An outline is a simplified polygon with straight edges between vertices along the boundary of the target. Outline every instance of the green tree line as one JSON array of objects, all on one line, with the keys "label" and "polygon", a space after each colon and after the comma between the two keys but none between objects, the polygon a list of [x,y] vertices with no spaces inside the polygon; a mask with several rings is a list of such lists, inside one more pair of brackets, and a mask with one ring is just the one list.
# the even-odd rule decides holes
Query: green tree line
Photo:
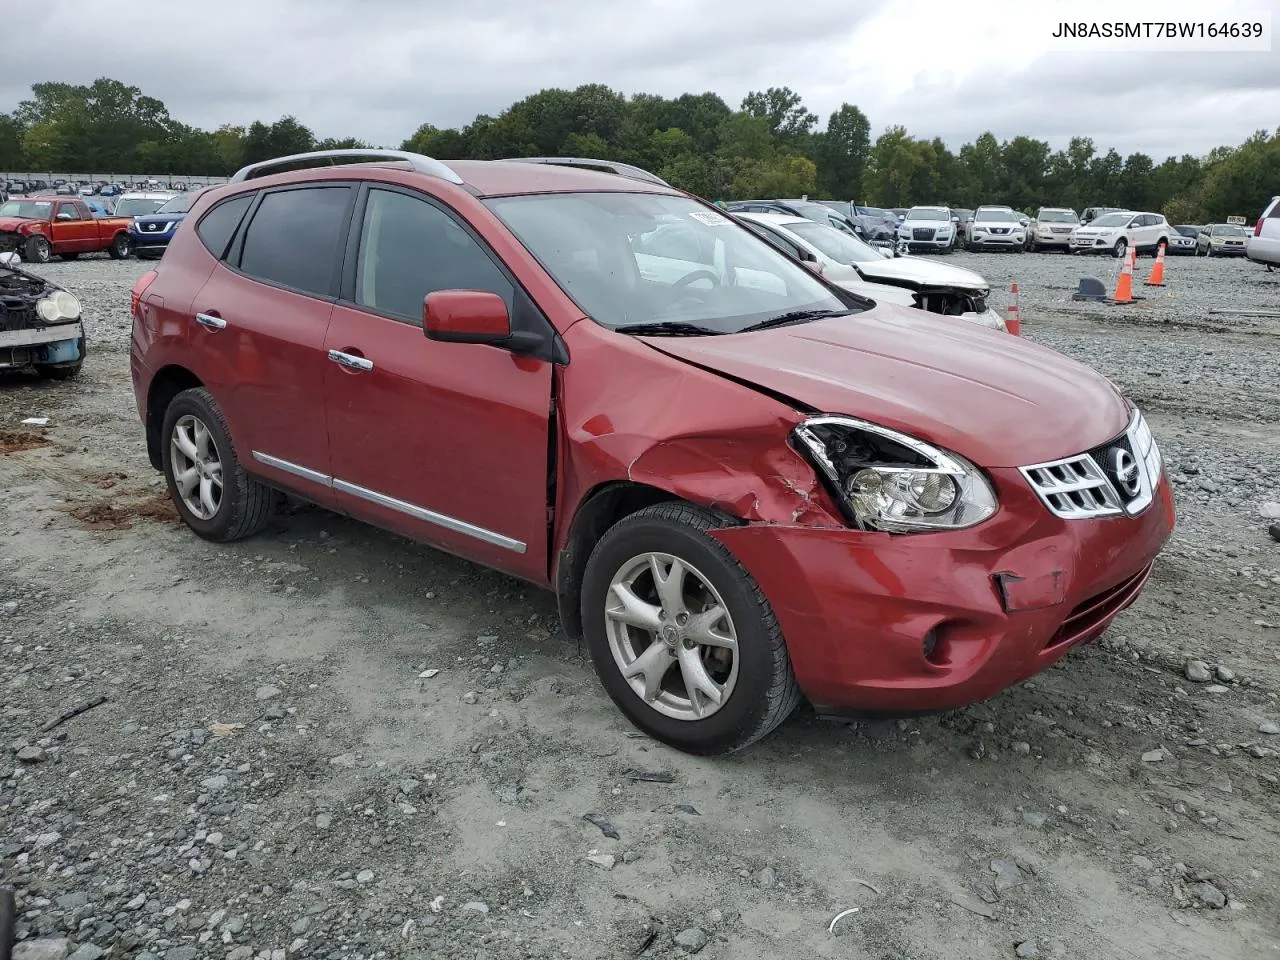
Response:
[{"label": "green tree line", "polygon": [[[622,161],[648,168],[683,189],[714,200],[808,195],[886,206],[938,203],[961,207],[1000,202],[1028,211],[1042,205],[1073,207],[1099,205],[1163,211],[1173,222],[1208,222],[1236,214],[1253,217],[1275,190],[1274,172],[1280,168],[1280,132],[1258,131],[1241,145],[1218,147],[1205,156],[1170,156],[1158,163],[1147,154],[1100,150],[1089,137],[1073,137],[1063,150],[1025,135],[1002,141],[987,132],[953,152],[941,139],[914,138],[903,126],[891,126],[873,139],[868,119],[857,106],[845,103],[822,122],[789,87],[750,92],[736,110],[711,92],[669,98],[648,94],[627,96],[599,83],[573,89],[544,89],[515,103],[496,116],[482,115],[456,130],[424,123],[398,146],[444,159],[490,159],[534,155],[582,156]],[[0,118],[0,170],[162,173],[224,177],[246,163],[307,150],[372,146],[353,138],[321,139],[294,117],[204,131],[171,118],[164,103],[118,81],[102,78],[87,86],[52,82],[33,84],[31,97]]]}]

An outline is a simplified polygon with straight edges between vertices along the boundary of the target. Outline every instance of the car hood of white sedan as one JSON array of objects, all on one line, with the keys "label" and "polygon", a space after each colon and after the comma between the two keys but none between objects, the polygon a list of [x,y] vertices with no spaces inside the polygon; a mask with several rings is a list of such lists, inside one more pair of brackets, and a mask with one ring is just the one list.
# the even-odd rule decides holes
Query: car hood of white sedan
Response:
[{"label": "car hood of white sedan", "polygon": [[989,289],[989,284],[979,274],[966,269],[939,263],[919,257],[903,256],[898,258],[858,263],[855,268],[870,281],[878,280],[906,282],[923,286],[951,286],[975,291]]}]

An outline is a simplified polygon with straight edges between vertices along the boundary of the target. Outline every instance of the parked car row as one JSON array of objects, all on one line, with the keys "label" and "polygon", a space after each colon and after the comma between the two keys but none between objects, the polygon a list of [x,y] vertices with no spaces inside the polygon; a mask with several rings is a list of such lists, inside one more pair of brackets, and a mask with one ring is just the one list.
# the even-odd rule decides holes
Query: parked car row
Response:
[{"label": "parked car row", "polygon": [[[169,192],[124,193],[115,205],[114,213],[108,212],[98,198],[69,196],[60,194],[11,198],[0,203],[0,252],[14,252],[27,262],[44,263],[56,256],[66,260],[76,259],[81,253],[106,252],[115,259],[125,258],[135,250],[142,256],[159,256],[194,194],[174,194]],[[164,209],[166,213],[158,218],[150,216]]]}]

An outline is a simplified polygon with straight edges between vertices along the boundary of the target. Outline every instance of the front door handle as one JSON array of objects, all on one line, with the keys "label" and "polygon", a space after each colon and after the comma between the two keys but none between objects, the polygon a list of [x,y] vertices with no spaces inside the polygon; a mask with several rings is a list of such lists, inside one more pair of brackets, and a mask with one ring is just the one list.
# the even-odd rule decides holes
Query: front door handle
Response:
[{"label": "front door handle", "polygon": [[353,370],[364,371],[371,371],[374,367],[373,362],[367,358],[332,349],[327,352],[330,360]]},{"label": "front door handle", "polygon": [[227,326],[227,322],[220,317],[209,314],[201,313],[195,314],[195,321],[211,331],[218,331],[223,329]]}]

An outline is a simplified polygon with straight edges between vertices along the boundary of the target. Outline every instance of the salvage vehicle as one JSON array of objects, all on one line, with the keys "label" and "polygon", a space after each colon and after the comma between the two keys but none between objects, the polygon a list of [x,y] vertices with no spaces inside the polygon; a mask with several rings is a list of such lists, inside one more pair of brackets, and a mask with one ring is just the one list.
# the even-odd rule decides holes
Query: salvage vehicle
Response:
[{"label": "salvage vehicle", "polygon": [[818,223],[827,225],[853,236],[858,236],[862,230],[861,226],[850,220],[846,214],[828,204],[802,199],[785,199],[783,200],[754,200],[729,202],[726,206],[730,212],[782,213],[806,218]]},{"label": "salvage vehicle", "polygon": [[1028,248],[1032,251],[1054,249],[1069,250],[1072,231],[1081,223],[1074,210],[1067,208],[1055,208],[1043,207],[1038,209],[1028,229]]},{"label": "salvage vehicle", "polygon": [[1174,232],[1164,216],[1156,213],[1124,211],[1106,214],[1085,225],[1076,228],[1071,235],[1071,251],[1079,253],[1099,253],[1110,254],[1118,258],[1124,257],[1131,246],[1139,253],[1155,253],[1167,246],[1169,236]]},{"label": "salvage vehicle", "polygon": [[80,302],[74,295],[48,280],[19,269],[17,254],[10,252],[0,253],[0,369],[9,370],[32,368],[44,378],[60,380],[77,376],[82,366],[86,349]]},{"label": "salvage vehicle", "polygon": [[951,253],[956,241],[955,229],[958,223],[958,218],[953,217],[949,208],[936,206],[917,206],[908,210],[898,226],[898,244],[909,252],[931,250]]},{"label": "salvage vehicle", "polygon": [[30,263],[46,263],[56,254],[65,260],[74,260],[82,254],[105,251],[115,260],[129,256],[129,241],[127,231],[130,219],[96,216],[81,199],[55,196],[35,196],[6,201],[0,205],[0,252],[15,252]]},{"label": "salvage vehicle", "polygon": [[[149,454],[187,527],[209,541],[234,541],[264,530],[280,490],[556,591],[565,632],[586,642],[602,684],[623,713],[645,733],[685,751],[711,754],[740,748],[775,729],[805,695],[822,715],[950,709],[995,695],[1097,637],[1138,596],[1176,520],[1160,451],[1140,411],[1098,372],[1043,346],[920,310],[867,301],[807,269],[713,206],[636,167],[577,157],[445,162],[402,151],[333,150],[256,163],[198,197],[162,259],[132,289],[131,374]],[[681,225],[712,252],[710,263],[688,263],[688,234]]]},{"label": "salvage vehicle", "polygon": [[967,244],[969,249],[976,251],[991,249],[1001,249],[1021,253],[1025,251],[1026,229],[1022,223],[1022,217],[1011,208],[1006,206],[979,206],[976,210],[969,228]]},{"label": "salvage vehicle", "polygon": [[998,312],[988,307],[989,285],[981,276],[971,271],[917,257],[886,258],[884,254],[860,240],[806,219],[784,215],[743,213],[735,215],[741,222],[774,246],[803,263],[810,269],[846,289],[873,300],[915,307],[1001,331],[1007,331],[1006,323]]},{"label": "salvage vehicle", "polygon": [[1198,236],[1204,228],[1198,225],[1174,225],[1174,232],[1169,235],[1169,245],[1167,251],[1169,255],[1197,255]]},{"label": "salvage vehicle", "polygon": [[1121,208],[1115,208],[1096,206],[1086,208],[1081,212],[1080,219],[1080,223],[1086,225],[1091,223],[1100,217],[1111,213],[1124,212]]},{"label": "salvage vehicle", "polygon": [[140,258],[153,258],[162,256],[171,238],[200,191],[195,191],[176,196],[159,207],[155,213],[135,217],[129,227],[129,234],[132,251]]},{"label": "salvage vehicle", "polygon": [[1243,227],[1233,224],[1220,223],[1202,226],[1198,235],[1196,251],[1197,255],[1206,257],[1241,256],[1246,255],[1246,240],[1248,235]]},{"label": "salvage vehicle", "polygon": [[1246,255],[1250,260],[1267,265],[1269,270],[1276,266],[1280,266],[1280,195],[1271,198],[1267,206],[1259,217],[1250,236],[1246,238]]}]

